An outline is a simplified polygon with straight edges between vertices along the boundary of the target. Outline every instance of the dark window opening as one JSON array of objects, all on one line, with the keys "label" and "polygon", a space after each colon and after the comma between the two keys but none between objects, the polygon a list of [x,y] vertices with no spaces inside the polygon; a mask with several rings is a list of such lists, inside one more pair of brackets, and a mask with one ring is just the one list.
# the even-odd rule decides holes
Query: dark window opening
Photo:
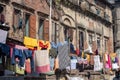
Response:
[{"label": "dark window opening", "polygon": [[5,6],[0,5],[0,24],[4,24],[5,22],[5,8],[4,10]]},{"label": "dark window opening", "polygon": [[101,45],[100,44],[100,39],[101,38],[97,37],[97,46],[99,49]]},{"label": "dark window opening", "polygon": [[26,13],[25,16],[25,36],[29,36],[29,32],[30,24],[30,14]]},{"label": "dark window opening", "polygon": [[93,38],[92,35],[89,35],[89,44],[92,48],[92,44],[93,40],[92,42]]},{"label": "dark window opening", "polygon": [[69,41],[69,38],[72,42],[73,38],[73,30],[71,28],[65,27],[64,28],[65,41]]},{"label": "dark window opening", "polygon": [[79,48],[82,49],[84,48],[84,36],[83,32],[79,32]]},{"label": "dark window opening", "polygon": [[13,28],[15,33],[16,29],[21,29],[22,27],[22,18],[21,11],[17,9],[14,9],[13,20]]},{"label": "dark window opening", "polygon": [[44,39],[44,35],[43,37],[44,32],[43,34],[44,28],[44,20],[43,19],[39,19],[39,27],[38,31],[39,39]]}]

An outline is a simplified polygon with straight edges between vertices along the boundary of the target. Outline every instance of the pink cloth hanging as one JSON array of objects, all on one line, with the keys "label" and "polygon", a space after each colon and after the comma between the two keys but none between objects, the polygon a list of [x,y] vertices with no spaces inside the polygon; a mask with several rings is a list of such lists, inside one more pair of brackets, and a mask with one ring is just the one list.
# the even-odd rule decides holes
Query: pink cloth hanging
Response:
[{"label": "pink cloth hanging", "polygon": [[45,73],[50,71],[50,65],[49,58],[49,54],[48,50],[38,50],[36,51],[35,52],[34,57],[35,71],[39,73]]},{"label": "pink cloth hanging", "polygon": [[108,62],[107,62],[109,66],[109,68],[112,68],[111,62],[110,55],[108,55]]},{"label": "pink cloth hanging", "polygon": [[15,45],[15,48],[23,50],[27,49],[29,49],[23,46],[17,45]]}]

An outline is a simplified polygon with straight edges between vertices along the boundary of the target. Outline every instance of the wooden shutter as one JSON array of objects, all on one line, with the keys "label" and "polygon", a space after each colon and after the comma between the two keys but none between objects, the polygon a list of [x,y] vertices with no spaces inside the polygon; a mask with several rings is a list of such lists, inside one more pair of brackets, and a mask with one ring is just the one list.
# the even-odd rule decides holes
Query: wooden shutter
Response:
[{"label": "wooden shutter", "polygon": [[50,21],[46,20],[44,22],[44,31],[43,32],[44,40],[49,41],[49,22]]},{"label": "wooden shutter", "polygon": [[30,18],[30,32],[29,33],[31,38],[36,38],[36,16],[35,15],[31,15]]}]

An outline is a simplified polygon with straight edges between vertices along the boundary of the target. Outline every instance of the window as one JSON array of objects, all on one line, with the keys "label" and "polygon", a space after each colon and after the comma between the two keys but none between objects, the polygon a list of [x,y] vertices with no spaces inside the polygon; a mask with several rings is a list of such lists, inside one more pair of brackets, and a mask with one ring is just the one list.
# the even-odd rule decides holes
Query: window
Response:
[{"label": "window", "polygon": [[101,45],[99,44],[101,44],[100,41],[100,37],[97,37],[97,46],[99,50]]},{"label": "window", "polygon": [[92,42],[93,38],[91,34],[89,36],[89,44],[92,48]]},{"label": "window", "polygon": [[73,40],[73,30],[71,28],[65,27],[64,28],[65,41],[68,41],[68,39]]},{"label": "window", "polygon": [[5,22],[5,6],[1,5],[0,6],[0,24],[4,24]]},{"label": "window", "polygon": [[105,44],[105,51],[109,50],[108,49],[107,45],[108,41],[109,40],[105,38],[105,42],[104,40]]},{"label": "window", "polygon": [[84,36],[83,32],[80,31],[79,34],[79,48],[82,49],[84,48]]},{"label": "window", "polygon": [[15,33],[17,29],[21,29],[22,27],[22,18],[21,11],[17,9],[14,9],[13,20],[13,28]]},{"label": "window", "polygon": [[55,42],[57,41],[57,28],[58,24],[54,22],[52,22],[52,41]]},{"label": "window", "polygon": [[106,6],[104,6],[106,5],[101,2],[103,0],[99,1],[100,0],[94,0],[94,1],[96,4],[97,5],[104,9],[105,9]]},{"label": "window", "polygon": [[49,39],[49,20],[44,19],[46,18],[41,18],[40,16],[39,20],[38,33],[38,38],[42,40],[48,41]]},{"label": "window", "polygon": [[44,39],[43,33],[44,29],[43,31],[44,27],[44,20],[43,19],[39,19],[39,27],[38,31],[39,39]]},{"label": "window", "polygon": [[26,13],[25,16],[25,36],[29,36],[29,32],[30,24],[30,14]]}]

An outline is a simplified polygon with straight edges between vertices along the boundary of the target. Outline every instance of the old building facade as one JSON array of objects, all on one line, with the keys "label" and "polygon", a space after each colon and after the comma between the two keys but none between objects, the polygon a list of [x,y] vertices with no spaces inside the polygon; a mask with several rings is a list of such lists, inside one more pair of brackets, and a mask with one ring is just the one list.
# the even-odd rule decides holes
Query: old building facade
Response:
[{"label": "old building facade", "polygon": [[70,0],[68,1],[64,0],[59,4],[61,4],[63,5],[60,5],[61,15],[60,21],[61,23],[61,29],[64,29],[61,31],[64,31],[64,34],[61,33],[61,35],[63,35],[61,39],[68,40],[66,39],[71,38],[72,42],[74,45],[75,49],[81,49],[79,50],[87,49],[89,45],[92,47],[93,52],[95,52],[97,49],[99,52],[100,53],[109,52],[109,53],[113,52],[113,38],[112,21],[112,11],[110,7],[110,4],[105,1],[97,0],[98,1],[90,0],[78,0],[72,1],[74,0]]},{"label": "old building facade", "polygon": [[115,5],[113,10],[113,14],[114,18],[113,16],[114,26],[113,25],[114,33],[114,45],[115,51],[118,55],[119,53],[119,58],[120,56],[120,40],[119,36],[120,32],[119,25],[120,27],[120,15],[119,17],[120,11],[120,1],[118,0],[116,0]]},{"label": "old building facade", "polygon": [[23,42],[24,36],[27,36],[38,39],[47,40],[57,42],[63,42],[67,40],[71,39],[73,44],[74,44],[75,49],[79,49],[81,50],[86,49],[89,44],[95,52],[96,48],[97,49],[102,53],[106,51],[111,52],[113,52],[113,41],[112,22],[112,14],[110,6],[106,1],[98,0],[97,1],[91,0],[74,0],[76,1],[71,0],[65,1],[67,0],[53,0],[52,11],[52,15],[51,20],[52,18],[52,23],[50,27],[49,25],[49,21],[50,17],[49,12],[50,14],[50,8],[49,4],[50,4],[49,0],[5,0],[1,0],[0,4],[4,9],[3,13],[5,14],[5,22],[10,26],[9,35],[8,34],[9,38],[10,38]]},{"label": "old building facade", "polygon": [[[37,1],[29,0],[8,0],[10,1],[5,0],[1,0],[0,5],[4,9],[2,13],[4,12],[5,19],[5,23],[7,23],[8,24],[10,28],[8,37],[16,40],[17,40],[21,42],[23,42],[24,35],[25,36],[31,37],[33,38],[45,40],[49,40],[49,2],[46,0],[35,0]],[[54,19],[58,19],[54,16],[53,15]],[[53,12],[54,13],[55,13],[54,9]]]}]

